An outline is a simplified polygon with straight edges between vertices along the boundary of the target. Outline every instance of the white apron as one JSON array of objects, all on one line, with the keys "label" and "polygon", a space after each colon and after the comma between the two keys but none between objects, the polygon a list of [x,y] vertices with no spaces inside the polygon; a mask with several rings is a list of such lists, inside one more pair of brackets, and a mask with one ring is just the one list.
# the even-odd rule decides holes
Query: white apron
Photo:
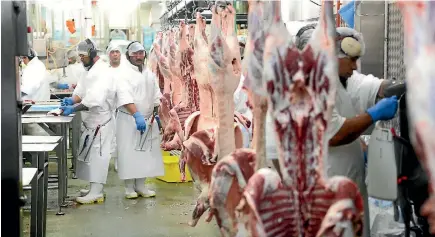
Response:
[{"label": "white apron", "polygon": [[[156,119],[150,127],[149,122],[155,106],[159,105],[160,101],[161,95],[155,76],[151,71],[146,70],[142,73],[132,68],[132,76],[128,78],[127,82],[131,96],[139,112],[143,115],[146,120],[147,126],[145,134],[149,132],[146,143],[145,150],[136,150],[137,136],[137,131],[134,117],[129,114],[123,106],[119,107],[117,117],[116,141],[118,148],[118,174],[120,179],[134,179],[160,176],[164,176],[164,165],[160,145],[161,137]],[[122,101],[123,99],[118,94],[118,99]]]},{"label": "white apron", "polygon": [[[137,132],[135,120],[132,116],[123,112],[119,112],[117,116],[117,132],[116,136],[120,138],[127,137],[131,139],[117,139],[118,151],[118,174],[121,180],[132,179],[149,177],[164,176],[164,168],[160,146],[160,141],[161,139],[157,122],[154,120],[151,129],[148,125],[145,134],[150,130],[145,142],[144,151],[140,151],[136,150],[137,138]],[[147,126],[150,120],[146,119]]]},{"label": "white apron", "polygon": [[[96,127],[87,127],[83,122],[81,126],[81,135],[80,137],[76,172],[77,178],[90,182],[105,184],[107,180],[108,171],[111,155],[110,156],[112,139],[114,131],[114,125],[115,121],[110,117],[110,121],[101,123],[100,129],[94,140],[93,139]],[[89,135],[87,146],[91,146],[88,153],[87,148],[83,149],[84,142],[87,135]],[[92,139],[93,143],[91,145]]]},{"label": "white apron", "polygon": [[[82,80],[78,84],[74,93],[82,98],[82,104],[89,108],[89,111],[81,111],[82,121],[77,162],[76,174],[78,178],[89,182],[105,184],[106,183],[111,155],[112,138],[114,134],[114,125],[115,121],[112,118],[113,107],[116,102],[116,85],[111,77],[108,73],[108,66],[99,59]],[[89,149],[89,151],[82,151],[87,136],[89,134],[85,150]],[[101,126],[99,131],[94,139],[95,128]]]},{"label": "white apron", "polygon": [[112,139],[111,146],[111,152],[112,154],[116,154],[117,152],[116,134],[116,118],[117,114],[116,110],[114,110],[112,116],[112,120],[115,121],[114,124],[114,131],[115,131]]},{"label": "white apron", "polygon": [[[355,141],[349,144],[336,147],[329,147],[329,153],[326,164],[327,173],[328,177],[336,176],[337,175],[349,177],[357,184],[360,192],[363,197],[364,201],[364,237],[369,237],[370,230],[369,207],[367,189],[365,181],[365,168],[362,148],[359,139],[356,139]],[[356,103],[352,103],[352,98],[349,94],[340,83],[337,87],[337,94],[335,106],[340,115],[347,118],[352,118],[359,114],[355,108],[360,106]]]}]

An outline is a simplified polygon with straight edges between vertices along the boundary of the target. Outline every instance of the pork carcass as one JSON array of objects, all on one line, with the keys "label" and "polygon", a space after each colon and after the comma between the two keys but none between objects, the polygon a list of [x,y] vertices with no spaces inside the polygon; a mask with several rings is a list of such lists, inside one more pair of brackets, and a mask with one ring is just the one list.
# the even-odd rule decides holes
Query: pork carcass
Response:
[{"label": "pork carcass", "polygon": [[435,72],[433,65],[435,58],[434,52],[435,44],[434,32],[435,34],[434,16],[435,2],[431,1],[415,1],[403,2],[401,1],[397,3],[404,17],[405,46],[406,63],[407,67],[406,84],[407,88],[406,97],[408,107],[410,138],[415,151],[424,166],[429,178],[429,190],[432,196],[425,205],[425,214],[429,214],[428,219],[432,218],[433,214],[426,210],[433,210],[432,203],[435,187],[435,141],[433,137],[435,130],[434,94],[435,82],[434,78]]},{"label": "pork carcass", "polygon": [[321,9],[320,23],[308,45],[301,52],[295,47],[281,18],[280,1],[273,1],[269,12],[274,22],[266,39],[264,55],[264,80],[271,104],[274,118],[282,176],[282,180],[276,172],[266,168],[258,171],[249,180],[238,208],[242,216],[240,220],[244,222],[249,236],[325,236],[362,235],[363,200],[355,183],[345,177],[325,178],[322,161],[328,150],[328,141],[325,134],[335,98],[335,84],[338,83],[337,62],[335,50],[335,32],[332,1],[323,1]]},{"label": "pork carcass", "polygon": [[[265,117],[268,107],[266,93],[262,95],[256,94],[249,90],[250,101],[255,105],[253,111],[255,124],[254,131],[253,144],[255,151],[250,149],[245,149],[237,150],[227,157],[220,160],[213,170],[209,193],[211,209],[211,213],[216,217],[217,223],[223,236],[235,236],[238,232],[238,222],[236,216],[236,208],[240,201],[247,182],[254,172],[254,171],[265,167]],[[270,7],[270,2],[260,1],[249,1],[248,26],[248,45],[252,45],[256,47],[247,47],[244,60],[246,73],[245,76],[246,86],[254,88],[253,83],[261,83],[263,75],[263,51],[268,27],[265,25],[269,22],[265,20],[264,7]]]},{"label": "pork carcass", "polygon": [[237,148],[243,147],[243,142],[241,130],[234,121],[239,121],[239,116],[235,115],[234,110],[233,94],[238,85],[241,71],[240,60],[237,39],[233,33],[235,12],[219,11],[213,8],[213,15],[210,45],[206,41],[203,34],[206,25],[199,12],[197,16],[195,38],[194,70],[200,93],[200,111],[194,113],[185,121],[185,136],[183,158],[180,162],[180,169],[183,175],[186,162],[197,187],[201,193],[197,200],[190,225],[195,226],[202,215],[209,208],[208,189],[210,182],[212,170],[218,159],[227,155]]}]

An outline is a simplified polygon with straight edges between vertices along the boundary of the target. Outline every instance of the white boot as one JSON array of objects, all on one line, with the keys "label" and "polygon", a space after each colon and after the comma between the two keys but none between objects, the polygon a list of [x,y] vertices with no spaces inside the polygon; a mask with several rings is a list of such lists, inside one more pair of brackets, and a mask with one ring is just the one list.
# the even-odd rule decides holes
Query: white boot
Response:
[{"label": "white boot", "polygon": [[156,195],[156,193],[155,192],[150,190],[145,187],[145,182],[146,178],[142,178],[140,179],[135,179],[135,190],[139,196],[145,197],[146,198],[151,197],[155,197]]},{"label": "white boot", "polygon": [[82,197],[77,197],[75,201],[81,204],[91,204],[96,203],[94,202],[100,203],[104,202],[105,196],[104,198],[103,189],[103,184],[99,183],[91,183],[90,186],[90,190],[86,196]]},{"label": "white boot", "polygon": [[[82,197],[86,196],[89,192],[91,190],[85,189],[81,189],[80,192],[80,196]],[[105,198],[106,196],[106,194],[103,190],[103,194]]]},{"label": "white boot", "polygon": [[130,199],[134,199],[138,197],[138,194],[135,192],[134,187],[134,179],[126,179],[125,182],[125,198]]}]

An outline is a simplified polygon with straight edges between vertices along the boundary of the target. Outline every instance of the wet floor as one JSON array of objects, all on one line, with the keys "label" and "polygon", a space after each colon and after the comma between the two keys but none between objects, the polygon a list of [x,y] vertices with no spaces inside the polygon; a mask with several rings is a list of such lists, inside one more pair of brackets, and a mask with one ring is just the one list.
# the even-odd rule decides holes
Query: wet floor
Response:
[{"label": "wet floor", "polygon": [[[68,208],[63,208],[65,216],[56,216],[56,210],[57,190],[49,190],[49,210],[47,214],[47,237],[115,237],[170,237],[199,237],[205,236],[209,237],[220,236],[214,220],[209,223],[204,222],[205,214],[196,227],[190,227],[186,224],[190,219],[197,195],[192,183],[168,183],[155,179],[147,179],[147,186],[151,189],[156,191],[157,197],[149,199],[140,198],[133,200],[124,199],[124,188],[123,183],[118,177],[111,163],[107,185],[105,186],[106,200],[104,204],[84,205],[78,205],[72,202]],[[68,185],[68,195],[77,196],[80,189],[87,187],[87,183],[79,180],[70,179]],[[25,231],[24,236],[29,236],[29,214],[27,210],[24,221]],[[50,171],[55,171],[55,164],[50,165]]]}]

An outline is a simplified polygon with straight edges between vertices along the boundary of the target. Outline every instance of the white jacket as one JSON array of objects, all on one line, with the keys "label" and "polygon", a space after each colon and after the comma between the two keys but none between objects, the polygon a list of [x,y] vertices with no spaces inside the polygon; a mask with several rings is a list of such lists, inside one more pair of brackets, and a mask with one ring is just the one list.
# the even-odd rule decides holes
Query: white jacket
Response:
[{"label": "white jacket", "polygon": [[42,101],[50,99],[50,93],[49,82],[47,79],[47,74],[45,66],[37,57],[34,57],[23,70],[21,85],[21,92],[28,94],[21,99],[25,100]]}]

